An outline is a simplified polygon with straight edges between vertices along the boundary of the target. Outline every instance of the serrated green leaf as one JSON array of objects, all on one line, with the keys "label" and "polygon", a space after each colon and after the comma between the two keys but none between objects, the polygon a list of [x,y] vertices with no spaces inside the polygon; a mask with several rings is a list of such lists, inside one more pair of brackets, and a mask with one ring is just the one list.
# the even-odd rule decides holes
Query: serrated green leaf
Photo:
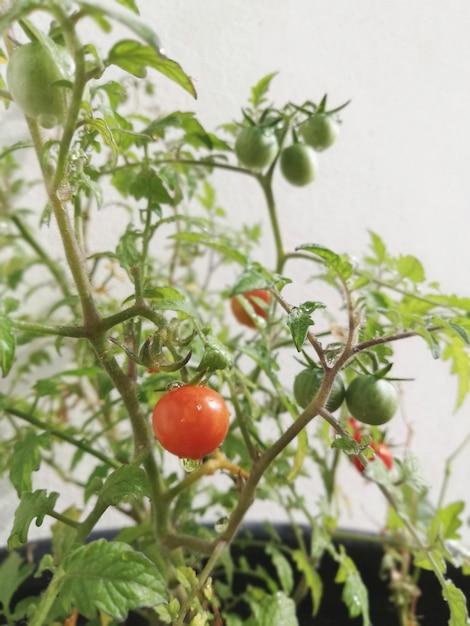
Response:
[{"label": "serrated green leaf", "polygon": [[260,603],[260,608],[256,626],[298,626],[298,622],[296,614],[296,609],[294,601],[282,592],[280,591],[272,596],[265,596]]},{"label": "serrated green leaf", "polygon": [[312,602],[314,616],[317,614],[320,604],[323,592],[323,584],[320,576],[309,561],[309,560],[306,554],[300,550],[295,550],[292,555],[299,571],[303,573],[307,585],[310,591]]},{"label": "serrated green leaf", "polygon": [[147,68],[153,68],[181,86],[194,97],[196,97],[196,92],[190,79],[182,69],[178,63],[162,55],[155,46],[141,44],[137,41],[127,39],[119,41],[113,46],[108,55],[108,63],[116,65],[127,72],[139,78],[144,78],[147,73]]},{"label": "serrated green leaf", "polygon": [[424,269],[421,263],[417,258],[412,255],[402,255],[398,257],[396,262],[397,266],[397,270],[402,278],[406,278],[410,280],[415,283],[419,283],[425,281],[425,274]]},{"label": "serrated green leaf", "polygon": [[104,119],[86,117],[84,120],[85,129],[90,130],[96,130],[101,137],[105,145],[111,150],[112,158],[109,165],[113,166],[116,164],[119,152],[117,145],[112,132],[108,125]]},{"label": "serrated green leaf", "polygon": [[362,614],[363,626],[370,626],[369,607],[369,603],[367,590],[357,569],[355,564],[350,557],[346,554],[343,546],[340,546],[339,551],[334,558],[339,562],[339,568],[335,578],[335,582],[344,584],[342,596],[343,601],[347,607],[350,617],[358,617]]},{"label": "serrated green leaf", "polygon": [[146,496],[150,496],[150,492],[147,478],[143,469],[133,465],[125,465],[113,471],[107,478],[98,495],[102,503],[107,506],[116,506],[130,497],[139,500]]},{"label": "serrated green leaf", "polygon": [[337,254],[326,247],[316,244],[304,244],[296,248],[296,250],[302,250],[307,251],[323,259],[326,265],[336,273],[344,280],[346,280],[353,274],[353,268],[350,262],[343,256]]},{"label": "serrated green leaf", "polygon": [[144,169],[137,174],[133,179],[128,192],[137,200],[144,198],[146,198],[151,206],[170,203],[172,199],[159,176],[152,169]]},{"label": "serrated green leaf", "polygon": [[442,593],[444,598],[448,604],[451,616],[447,626],[464,626],[470,624],[467,609],[467,603],[465,595],[460,589],[456,587],[454,583],[450,581],[446,581],[443,587]]},{"label": "serrated green leaf", "polygon": [[3,613],[9,616],[10,606],[13,596],[20,584],[24,581],[31,575],[35,568],[34,564],[25,562],[18,552],[11,552],[0,565],[0,578],[1,582],[0,589],[0,605]]},{"label": "serrated green leaf", "polygon": [[368,231],[371,239],[371,242],[370,246],[375,255],[375,260],[380,263],[384,263],[387,259],[388,254],[384,243],[380,236],[372,231]]},{"label": "serrated green leaf", "polygon": [[438,535],[440,539],[447,540],[455,539],[456,540],[460,539],[460,534],[458,531],[462,525],[462,521],[460,517],[465,507],[465,503],[462,501],[456,501],[444,507],[439,508],[436,512],[433,522],[436,526],[436,535]]},{"label": "serrated green leaf", "polygon": [[57,499],[59,494],[55,492],[47,494],[46,490],[37,490],[33,492],[22,492],[20,503],[16,510],[14,518],[13,527],[7,542],[10,550],[18,547],[27,542],[29,528],[33,520],[36,519],[36,526],[41,526],[45,516],[53,511]]},{"label": "serrated green leaf", "polygon": [[294,582],[292,566],[282,552],[273,544],[268,544],[266,548],[266,553],[270,556],[277,573],[283,591],[289,596],[293,590]]},{"label": "serrated green leaf", "polygon": [[251,92],[250,102],[255,108],[263,104],[266,100],[265,96],[269,91],[270,86],[272,79],[276,76],[278,72],[273,72],[263,77],[252,87]]},{"label": "serrated green leaf", "polygon": [[178,311],[183,313],[190,317],[194,318],[198,318],[198,313],[191,302],[186,299],[174,298],[164,298],[153,301],[153,308],[160,310],[165,310]]},{"label": "serrated green leaf", "polygon": [[447,360],[451,361],[451,373],[456,374],[458,381],[458,389],[456,406],[456,410],[461,406],[470,388],[470,356],[465,346],[459,337],[455,336],[450,339],[444,348],[442,355],[443,360]]},{"label": "serrated green leaf", "polygon": [[0,314],[0,367],[2,371],[2,377],[6,377],[10,371],[14,361],[15,356],[16,344],[14,329],[14,324],[9,318],[2,314]]},{"label": "serrated green leaf", "polygon": [[287,325],[290,329],[294,344],[298,352],[301,352],[310,326],[314,324],[314,323],[309,314],[299,308],[295,308],[288,316],[287,321]]},{"label": "serrated green leaf", "polygon": [[41,459],[40,448],[50,448],[50,440],[47,434],[38,435],[34,430],[29,429],[23,438],[15,443],[10,468],[9,477],[12,484],[15,488],[19,497],[24,492],[28,492],[32,491],[32,472],[39,470]]},{"label": "serrated green leaf", "polygon": [[418,334],[425,339],[431,351],[431,353],[434,359],[437,359],[441,357],[441,347],[434,334],[423,327],[419,327],[415,329],[417,334]]},{"label": "serrated green leaf", "polygon": [[137,552],[128,544],[121,542],[111,542],[101,539],[77,549],[64,560],[63,567],[64,573],[60,593],[61,600],[65,608],[69,611],[76,607],[79,613],[92,620],[99,610],[118,620],[124,620],[130,610],[157,605],[166,601],[165,584],[159,571],[153,562],[141,553]]},{"label": "serrated green leaf", "polygon": [[184,233],[180,233],[176,234],[171,237],[173,239],[204,246],[213,249],[229,259],[234,261],[241,265],[245,265],[247,261],[246,256],[228,245],[214,241],[213,237],[200,233],[191,233],[188,232]]}]

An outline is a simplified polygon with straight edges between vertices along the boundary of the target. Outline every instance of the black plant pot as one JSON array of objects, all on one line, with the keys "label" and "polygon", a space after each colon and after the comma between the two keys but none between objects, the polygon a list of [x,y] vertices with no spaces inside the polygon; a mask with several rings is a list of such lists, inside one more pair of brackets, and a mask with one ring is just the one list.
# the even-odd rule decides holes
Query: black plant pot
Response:
[{"label": "black plant pot", "polygon": [[[364,535],[356,534],[354,538],[342,539],[340,543],[354,562],[368,591],[369,596],[370,614],[373,626],[400,626],[396,610],[390,600],[389,582],[380,577],[379,572],[384,553],[380,542],[372,542]],[[341,599],[343,586],[335,582],[338,565],[327,553],[322,559],[318,571],[323,583],[323,594],[320,607],[314,618],[312,614],[312,604],[308,593],[299,605],[297,614],[300,626],[362,626],[362,617],[350,618],[346,607]],[[448,623],[449,617],[448,607],[442,596],[440,587],[432,572],[423,571],[420,576],[419,585],[421,593],[418,600],[417,613],[420,619],[420,626],[443,626]],[[230,549],[235,560],[242,556],[246,559],[253,569],[260,565],[275,578],[275,572],[271,560],[264,552],[263,545],[269,538],[263,524],[254,524],[246,525]],[[12,601],[13,606],[22,599],[40,594],[46,588],[51,576],[47,572],[39,578],[32,577],[26,580],[17,591]],[[40,539],[21,551],[38,563],[43,555],[50,551],[50,541]],[[457,569],[450,567],[446,575],[464,592],[466,597],[470,602],[470,576],[466,577]],[[284,546],[296,547],[296,542],[292,527],[283,524],[275,526],[275,530],[281,538]],[[234,593],[238,595],[250,584],[259,585],[259,577],[246,574],[234,578]],[[148,623],[138,615],[131,614],[126,621],[126,626],[144,626]],[[103,537],[111,539],[117,531],[110,531],[94,535],[92,539]],[[310,540],[310,528],[303,528],[304,539],[307,544]],[[240,615],[248,617],[248,607],[241,605],[239,609]],[[6,550],[0,550],[0,563],[8,554]],[[242,539],[248,537],[254,540],[254,544],[247,547],[249,542]],[[5,623],[0,616],[0,625]]]}]

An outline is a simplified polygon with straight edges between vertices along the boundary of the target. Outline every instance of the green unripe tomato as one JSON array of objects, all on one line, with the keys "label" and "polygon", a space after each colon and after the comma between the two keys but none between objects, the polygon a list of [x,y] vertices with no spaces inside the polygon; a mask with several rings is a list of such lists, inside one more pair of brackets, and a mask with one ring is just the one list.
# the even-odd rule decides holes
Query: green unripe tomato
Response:
[{"label": "green unripe tomato", "polygon": [[[324,376],[323,370],[319,368],[310,368],[302,371],[295,377],[293,389],[295,398],[300,407],[305,408],[311,401],[317,393],[322,383]],[[328,411],[333,412],[338,409],[344,399],[345,393],[345,389],[343,381],[341,377],[337,376],[332,386],[329,397],[325,406]]]},{"label": "green unripe tomato", "polygon": [[280,165],[282,173],[288,182],[297,186],[303,186],[312,182],[315,178],[317,167],[317,160],[315,152],[312,148],[303,144],[297,143],[283,149],[280,158]]},{"label": "green unripe tomato", "polygon": [[352,416],[359,421],[367,424],[376,426],[384,424],[392,419],[398,408],[398,394],[394,385],[388,381],[371,375],[357,376],[350,384],[346,391],[346,404]]},{"label": "green unripe tomato", "polygon": [[66,105],[65,88],[53,84],[64,79],[48,47],[39,41],[35,41],[20,46],[14,50],[7,66],[7,81],[10,93],[13,99],[27,116],[35,119],[43,128],[51,128],[63,122],[66,111]]},{"label": "green unripe tomato", "polygon": [[324,114],[316,114],[302,123],[299,129],[299,132],[306,144],[318,151],[322,151],[330,147],[336,140],[339,130],[339,126],[331,117]]},{"label": "green unripe tomato", "polygon": [[254,126],[250,126],[242,129],[237,137],[235,144],[235,152],[240,162],[247,167],[260,170],[271,164],[277,154],[278,148],[278,144],[274,135],[268,131],[265,131],[258,127]]}]

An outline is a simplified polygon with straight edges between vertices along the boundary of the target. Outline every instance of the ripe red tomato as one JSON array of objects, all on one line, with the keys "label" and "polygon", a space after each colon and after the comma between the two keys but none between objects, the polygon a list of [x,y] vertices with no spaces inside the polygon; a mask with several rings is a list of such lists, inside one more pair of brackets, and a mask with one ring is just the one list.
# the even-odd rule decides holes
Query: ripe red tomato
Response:
[{"label": "ripe red tomato", "polygon": [[156,438],[165,449],[179,457],[198,460],[216,449],[224,440],[228,430],[230,413],[224,400],[220,394],[210,388],[203,386],[187,385],[172,389],[164,394],[158,401],[153,411],[152,423]]},{"label": "ripe red tomato", "polygon": [[[370,463],[371,462],[375,461],[375,457],[380,458],[384,463],[389,470],[391,470],[393,466],[393,456],[389,446],[382,442],[377,443],[373,441],[370,446],[374,452],[374,457],[370,459]],[[361,462],[358,457],[352,456],[351,458],[354,465],[361,473],[365,471],[365,466]]]},{"label": "ripe red tomato", "polygon": [[238,298],[242,297],[246,299],[252,307],[255,315],[264,319],[267,319],[267,310],[257,301],[260,300],[268,305],[270,301],[270,291],[260,289],[246,292],[240,296],[235,296],[231,298],[231,308],[234,315],[238,322],[244,325],[254,329],[257,327],[255,320],[253,319],[240,302]]}]

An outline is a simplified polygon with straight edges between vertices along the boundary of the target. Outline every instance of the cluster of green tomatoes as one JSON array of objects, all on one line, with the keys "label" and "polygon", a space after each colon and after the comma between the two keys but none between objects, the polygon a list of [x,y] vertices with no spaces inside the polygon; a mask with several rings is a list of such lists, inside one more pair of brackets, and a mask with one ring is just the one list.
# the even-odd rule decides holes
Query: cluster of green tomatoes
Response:
[{"label": "cluster of green tomatoes", "polygon": [[[317,153],[327,149],[335,142],[339,129],[339,125],[332,115],[326,112],[319,107],[318,111],[301,123],[295,136],[294,142],[287,146],[282,148],[279,157],[280,170],[287,181],[296,186],[304,186],[314,181],[317,170]],[[235,152],[238,159],[241,164],[251,169],[261,171],[273,164],[279,152],[279,145],[277,137],[272,126],[253,125],[242,127],[235,141]]]}]

